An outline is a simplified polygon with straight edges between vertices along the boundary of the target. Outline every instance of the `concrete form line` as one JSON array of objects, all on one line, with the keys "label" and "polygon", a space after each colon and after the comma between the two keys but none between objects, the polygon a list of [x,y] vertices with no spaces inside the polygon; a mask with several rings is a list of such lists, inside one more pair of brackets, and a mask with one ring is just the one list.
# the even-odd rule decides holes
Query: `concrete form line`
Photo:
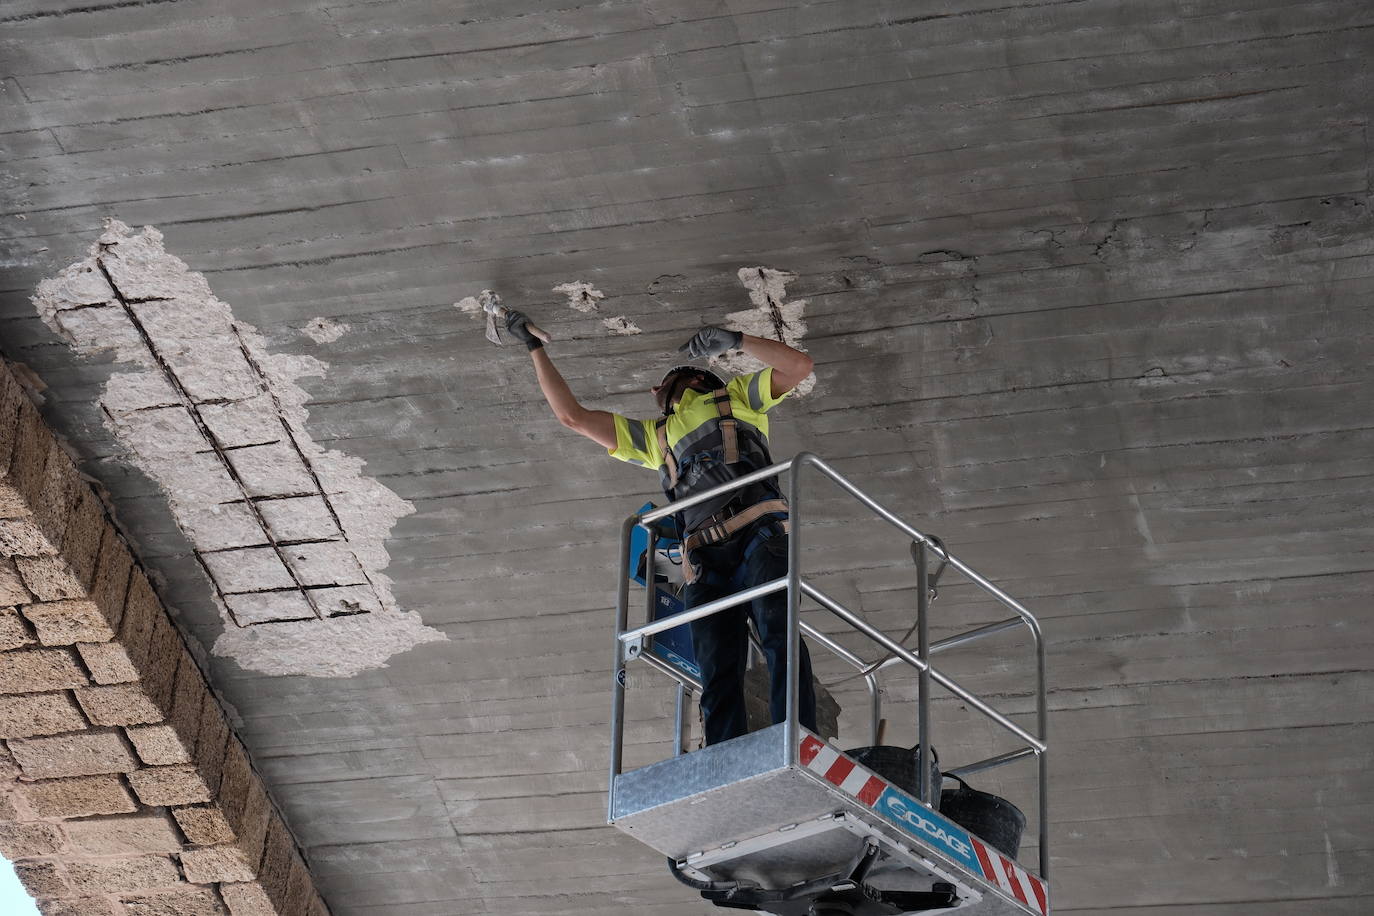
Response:
[{"label": "concrete form line", "polygon": [[116,10],[162,4],[179,2],[179,0],[122,0],[106,5],[97,5],[78,7],[62,10],[40,11],[9,17],[0,18],[0,24],[12,23],[54,18],[92,13],[99,13]]},{"label": "concrete form line", "polygon": [[[295,46],[306,42],[294,41],[246,48],[222,50],[169,58],[161,58],[142,61],[111,64],[89,68],[80,68],[52,71],[41,71],[19,74],[26,77],[43,76],[58,76],[66,74],[77,74],[86,75],[95,73],[180,64],[203,60],[255,53],[259,51]],[[206,83],[191,83],[182,85],[203,85]],[[163,2],[178,2],[178,0],[163,0]]]}]

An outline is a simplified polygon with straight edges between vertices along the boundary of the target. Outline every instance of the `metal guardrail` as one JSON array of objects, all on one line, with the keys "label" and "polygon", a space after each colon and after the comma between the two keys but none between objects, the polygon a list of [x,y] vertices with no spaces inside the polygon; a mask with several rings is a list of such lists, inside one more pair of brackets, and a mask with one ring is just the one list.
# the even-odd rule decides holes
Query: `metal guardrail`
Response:
[{"label": "metal guardrail", "polygon": [[[1034,756],[1038,764],[1038,813],[1040,877],[1049,878],[1048,789],[1048,714],[1046,688],[1046,650],[1038,619],[1013,598],[952,554],[937,540],[912,527],[813,454],[805,453],[669,505],[629,516],[622,525],[617,600],[609,796],[614,809],[615,778],[623,772],[625,664],[632,658],[642,659],[678,681],[674,752],[681,755],[686,696],[701,687],[695,680],[641,650],[647,637],[784,589],[788,599],[788,636],[787,669],[790,674],[784,740],[797,764],[799,691],[797,675],[802,633],[850,664],[866,681],[872,700],[871,730],[876,744],[881,702],[877,673],[899,663],[915,668],[918,678],[919,795],[926,804],[940,788],[929,784],[931,682],[937,683],[1020,740],[1025,747],[945,771],[964,776]],[[791,524],[787,575],[661,620],[653,620],[655,534],[651,523],[714,497],[790,471],[788,493]],[[801,553],[803,527],[801,469],[812,466],[911,540],[918,573],[917,602],[917,649],[913,653],[802,578]],[[1031,632],[1036,654],[1036,728],[1033,734],[932,666],[929,656],[1023,625]],[[1016,615],[933,643],[929,639],[928,555],[931,551]],[[884,661],[870,665],[799,617],[803,594],[889,653]],[[634,628],[628,627],[631,537],[636,526],[648,532],[646,577],[649,623]]]}]

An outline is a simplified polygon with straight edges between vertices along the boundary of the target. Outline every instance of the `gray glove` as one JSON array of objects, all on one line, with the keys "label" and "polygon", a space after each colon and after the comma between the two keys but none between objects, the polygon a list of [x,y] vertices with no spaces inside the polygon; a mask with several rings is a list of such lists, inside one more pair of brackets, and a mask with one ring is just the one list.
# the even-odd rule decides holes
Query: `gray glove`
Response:
[{"label": "gray glove", "polygon": [[517,339],[524,343],[531,350],[541,347],[543,343],[528,327],[529,317],[521,311],[506,308],[505,325],[508,332]]},{"label": "gray glove", "polygon": [[742,332],[729,330],[715,326],[705,326],[690,340],[679,348],[679,352],[686,352],[691,359],[720,355],[730,349],[741,347],[743,336]]}]

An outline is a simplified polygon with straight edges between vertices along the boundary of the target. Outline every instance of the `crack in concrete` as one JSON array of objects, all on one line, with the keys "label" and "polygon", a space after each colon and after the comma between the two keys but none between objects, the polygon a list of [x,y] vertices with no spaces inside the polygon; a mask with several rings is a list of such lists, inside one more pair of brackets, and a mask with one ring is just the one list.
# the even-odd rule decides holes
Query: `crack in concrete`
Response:
[{"label": "crack in concrete", "polygon": [[785,341],[787,324],[783,317],[778,299],[768,290],[767,277],[764,268],[758,268],[757,273],[764,292],[766,301],[774,327],[776,339],[780,341]]},{"label": "crack in concrete", "polygon": [[1102,239],[1094,248],[1093,255],[1098,261],[1106,263],[1106,251],[1118,241],[1117,234],[1123,221],[1122,219],[1113,220],[1107,232]]}]

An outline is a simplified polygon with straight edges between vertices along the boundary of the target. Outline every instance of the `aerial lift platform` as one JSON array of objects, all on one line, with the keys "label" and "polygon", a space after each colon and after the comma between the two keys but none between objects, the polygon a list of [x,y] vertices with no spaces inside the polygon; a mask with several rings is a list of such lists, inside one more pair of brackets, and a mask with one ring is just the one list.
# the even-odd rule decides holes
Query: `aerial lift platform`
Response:
[{"label": "aerial lift platform", "polygon": [[[879,916],[955,909],[980,916],[1046,916],[1050,912],[1045,649],[1038,620],[1011,597],[949,552],[939,539],[911,527],[811,453],[806,453],[664,508],[642,510],[626,519],[622,530],[620,569],[630,571],[635,552],[644,552],[645,624],[629,626],[631,576],[621,575],[618,589],[608,814],[609,823],[667,857],[672,874],[717,906],[789,916]],[[785,722],[686,754],[684,737],[687,703],[700,688],[698,671],[680,649],[684,624],[780,590],[787,592],[790,684]],[[654,563],[661,522],[687,506],[787,472],[791,523],[787,576],[683,612],[657,586]],[[814,468],[904,535],[917,568],[915,652],[881,632],[805,579],[800,564],[804,520],[800,470]],[[962,777],[1033,757],[1038,767],[1038,874],[1017,863],[1014,850],[1003,850],[938,811],[941,789],[932,776],[930,703],[935,683],[1018,739],[1020,749],[946,769],[943,775]],[[802,634],[853,666],[864,677],[871,699],[871,745],[881,743],[881,670],[902,665],[917,672],[918,738],[914,784],[905,784],[867,767],[798,724],[797,662]],[[1037,702],[1034,734],[931,666],[936,653],[1024,625],[1034,642]],[[676,681],[677,699],[673,757],[630,771],[623,771],[626,666],[631,660],[649,664]],[[928,616],[936,579],[951,567],[1014,613],[1010,617],[931,644]],[[799,617],[804,595],[887,652],[883,662],[870,664]]]}]

